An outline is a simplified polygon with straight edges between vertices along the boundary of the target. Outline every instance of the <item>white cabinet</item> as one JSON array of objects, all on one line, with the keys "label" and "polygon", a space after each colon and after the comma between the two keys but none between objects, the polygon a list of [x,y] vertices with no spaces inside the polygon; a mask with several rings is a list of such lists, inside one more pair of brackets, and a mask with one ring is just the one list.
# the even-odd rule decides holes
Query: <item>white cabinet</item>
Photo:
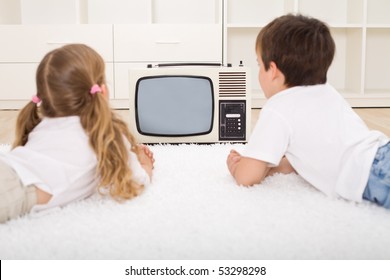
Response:
[{"label": "white cabinet", "polygon": [[6,63],[0,62],[0,84],[3,85],[0,94],[0,109],[8,109],[19,108],[18,104],[22,101],[26,103],[25,101],[35,95],[36,91],[35,74],[38,63]]},{"label": "white cabinet", "polygon": [[80,11],[80,1],[76,0],[20,0],[21,24],[44,24],[48,23],[55,24],[69,24],[80,23],[81,16]]},{"label": "white cabinet", "polygon": [[[100,13],[101,9],[95,5],[104,5],[111,12],[115,9],[118,17],[111,19],[113,23],[114,69],[115,98],[111,103],[116,107],[129,107],[129,69],[134,68],[146,68],[148,64],[197,62],[214,63],[222,63],[222,0],[154,0],[150,1],[140,0],[133,1],[123,0],[116,0],[112,2],[115,7],[108,7],[112,0],[89,0],[90,4],[94,3],[92,9],[90,5],[90,13]],[[130,14],[138,14],[127,18],[120,9],[129,5],[131,1],[139,8],[131,10]]]},{"label": "white cabinet", "polygon": [[147,64],[169,63],[178,62],[191,62],[222,63],[222,38],[221,25],[217,24],[115,24],[114,29],[115,78],[115,100],[125,100],[121,103],[128,105],[129,87],[128,79],[129,69],[134,68],[146,67]]},{"label": "white cabinet", "polygon": [[33,62],[40,62],[44,55],[51,50],[66,44],[73,43],[83,43],[89,45],[98,51],[106,62],[113,62],[112,29],[112,25],[0,25],[0,31],[2,42],[0,45],[0,62],[16,62],[20,63]]},{"label": "white cabinet", "polygon": [[20,108],[36,93],[35,76],[36,69],[45,54],[53,49],[69,43],[84,43],[96,49],[102,56],[106,63],[107,81],[110,92],[114,87],[113,66],[112,25],[70,25],[66,24],[44,25],[35,25],[13,24],[11,25],[0,25],[0,35],[2,39],[0,46],[0,82],[2,86],[2,90],[0,93],[0,109],[7,109]]},{"label": "white cabinet", "polygon": [[151,23],[151,17],[152,9],[150,0],[109,0],[111,1],[103,0],[88,0],[87,4],[88,24],[111,24],[134,23]]},{"label": "white cabinet", "polygon": [[134,67],[144,67],[148,64],[175,62],[199,62],[231,64],[235,67],[241,63],[250,68],[253,93],[253,107],[261,107],[265,100],[257,80],[258,69],[255,52],[255,40],[260,29],[273,19],[287,13],[300,13],[318,18],[328,23],[336,43],[336,54],[328,74],[328,81],[338,89],[353,106],[363,107],[390,106],[390,0],[183,0],[0,0],[0,80],[2,87],[0,94],[0,108],[21,108],[34,92],[36,66],[47,51],[67,43],[85,43],[96,49],[103,57],[106,62],[111,101],[115,107],[128,107],[128,70]]},{"label": "white cabinet", "polygon": [[[0,109],[13,109],[20,108],[25,105],[27,100],[30,100],[32,96],[36,94],[36,89],[35,76],[38,63],[0,63],[0,84],[2,85],[2,89],[0,93]],[[106,63],[106,73],[107,85],[110,91],[114,88],[114,78],[113,63]]]},{"label": "white cabinet", "polygon": [[361,107],[390,107],[390,1],[386,0],[281,0],[224,0],[225,11],[224,26],[224,62],[238,63],[240,61],[252,69],[253,107],[261,107],[265,100],[264,96],[259,86],[257,77],[258,69],[255,53],[255,42],[258,32],[270,21],[276,17],[288,13],[299,13],[318,18],[324,21],[330,26],[331,32],[336,44],[336,51],[335,58],[328,72],[328,81],[339,90],[352,106]]},{"label": "white cabinet", "polygon": [[131,25],[114,25],[114,46],[115,60],[124,62],[157,61],[165,62],[170,61],[189,61],[187,62],[217,61],[221,61],[222,47],[221,41],[222,39],[220,26],[215,24],[146,24],[142,25],[136,24]]},{"label": "white cabinet", "polygon": [[102,56],[106,63],[107,81],[113,106],[119,108],[129,108],[128,72],[133,67],[145,67],[149,64],[176,62],[195,62],[222,63],[222,0],[19,0],[0,0],[0,81],[2,88],[0,95],[0,109],[9,108],[21,108],[35,93],[35,71],[38,64],[47,52],[62,45],[70,43],[84,43],[96,49]]}]

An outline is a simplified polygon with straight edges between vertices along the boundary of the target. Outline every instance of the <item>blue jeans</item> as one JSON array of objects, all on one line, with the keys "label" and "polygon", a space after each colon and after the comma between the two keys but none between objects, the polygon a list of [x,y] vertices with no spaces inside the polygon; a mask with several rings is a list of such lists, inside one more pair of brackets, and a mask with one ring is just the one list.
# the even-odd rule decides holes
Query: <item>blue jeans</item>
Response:
[{"label": "blue jeans", "polygon": [[390,142],[385,145],[379,148],[374,159],[370,172],[369,179],[363,194],[363,199],[371,201],[377,204],[386,208],[390,209]]}]

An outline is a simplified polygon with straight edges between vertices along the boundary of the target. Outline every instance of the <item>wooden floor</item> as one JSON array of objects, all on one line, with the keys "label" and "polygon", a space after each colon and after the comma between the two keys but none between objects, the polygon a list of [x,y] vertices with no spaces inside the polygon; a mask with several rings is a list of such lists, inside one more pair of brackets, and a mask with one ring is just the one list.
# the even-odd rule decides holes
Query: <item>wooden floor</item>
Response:
[{"label": "wooden floor", "polygon": [[[387,135],[390,136],[390,108],[366,108],[362,109],[360,108],[355,110],[361,117],[366,123],[369,128],[382,131]],[[12,143],[14,138],[14,131],[16,119],[18,111],[8,110],[0,110],[0,144]],[[252,128],[256,122],[260,109],[253,109],[252,112]],[[128,119],[129,110],[116,110],[125,120]]]}]

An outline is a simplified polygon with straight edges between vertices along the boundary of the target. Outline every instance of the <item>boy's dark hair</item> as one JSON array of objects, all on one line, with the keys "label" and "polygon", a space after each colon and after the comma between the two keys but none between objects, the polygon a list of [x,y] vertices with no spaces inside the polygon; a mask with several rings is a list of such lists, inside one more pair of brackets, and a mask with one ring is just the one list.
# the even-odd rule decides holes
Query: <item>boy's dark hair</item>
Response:
[{"label": "boy's dark hair", "polygon": [[285,76],[285,85],[289,87],[304,85],[324,84],[327,80],[327,72],[333,60],[335,51],[335,43],[326,24],[314,18],[304,17],[306,16],[289,14],[275,19],[263,28],[258,35],[256,42],[256,50],[260,55],[264,64],[265,69],[268,70],[272,60]]}]

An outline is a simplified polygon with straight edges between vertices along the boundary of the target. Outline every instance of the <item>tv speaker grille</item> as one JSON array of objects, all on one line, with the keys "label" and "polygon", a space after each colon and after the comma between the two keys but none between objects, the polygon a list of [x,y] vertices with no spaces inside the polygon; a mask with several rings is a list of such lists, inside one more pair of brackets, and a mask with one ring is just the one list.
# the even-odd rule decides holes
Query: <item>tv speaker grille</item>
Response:
[{"label": "tv speaker grille", "polygon": [[222,97],[241,97],[245,98],[246,94],[246,72],[220,72],[219,75],[219,96]]}]

